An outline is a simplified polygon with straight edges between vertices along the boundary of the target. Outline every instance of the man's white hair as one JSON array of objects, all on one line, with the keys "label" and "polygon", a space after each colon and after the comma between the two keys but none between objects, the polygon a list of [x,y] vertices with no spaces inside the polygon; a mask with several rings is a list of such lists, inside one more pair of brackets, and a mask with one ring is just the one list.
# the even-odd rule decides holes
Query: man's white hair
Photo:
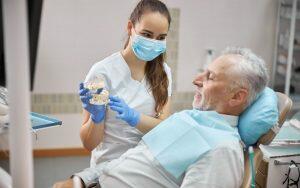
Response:
[{"label": "man's white hair", "polygon": [[268,72],[263,59],[262,59],[253,53],[250,49],[237,47],[228,47],[221,53],[224,55],[236,55],[240,56],[243,60],[237,60],[236,65],[234,65],[230,72],[231,72],[239,76],[240,79],[236,80],[235,84],[239,84],[238,85],[243,87],[248,88],[249,92],[248,105],[250,105],[257,97],[260,92],[267,86],[269,78]]}]

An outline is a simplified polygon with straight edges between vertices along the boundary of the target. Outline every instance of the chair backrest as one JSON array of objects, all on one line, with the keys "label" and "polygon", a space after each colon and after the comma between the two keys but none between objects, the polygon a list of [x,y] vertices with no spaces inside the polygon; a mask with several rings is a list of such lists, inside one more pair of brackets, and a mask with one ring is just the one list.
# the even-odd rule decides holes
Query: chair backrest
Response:
[{"label": "chair backrest", "polygon": [[[287,115],[290,111],[292,107],[292,100],[286,95],[282,93],[278,92],[276,92],[276,94],[278,98],[278,106],[279,118],[277,126],[277,129],[281,127],[286,119]],[[248,152],[244,152],[244,159],[245,157],[244,168],[244,176],[243,183],[241,187],[244,188],[249,188],[251,183],[251,172],[250,163],[248,157]],[[278,132],[273,129],[270,129],[267,133],[260,137],[260,138],[257,143],[257,146],[260,144],[266,145],[270,144]],[[259,165],[262,160],[263,155],[259,148],[255,147],[254,150],[255,156],[254,154],[254,159],[255,171],[257,170]]]}]

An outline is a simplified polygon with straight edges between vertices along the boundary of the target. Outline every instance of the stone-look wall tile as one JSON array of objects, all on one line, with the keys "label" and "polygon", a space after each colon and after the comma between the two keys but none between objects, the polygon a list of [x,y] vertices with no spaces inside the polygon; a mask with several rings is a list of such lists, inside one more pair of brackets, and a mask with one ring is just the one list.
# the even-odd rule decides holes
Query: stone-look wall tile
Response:
[{"label": "stone-look wall tile", "polygon": [[178,51],[179,31],[179,22],[180,10],[176,8],[172,8],[171,10],[170,8],[170,15],[171,13],[172,20],[169,31],[167,39],[167,54],[166,61],[170,67],[172,71],[172,90],[175,91],[177,90],[177,73],[178,55]]},{"label": "stone-look wall tile", "polygon": [[[32,102],[31,111],[44,114],[67,114],[82,113],[82,106],[77,93],[68,93],[66,94],[32,94],[31,99],[32,97]],[[172,95],[172,105],[171,110],[172,112],[176,112],[187,109],[191,109],[192,108],[192,104],[194,93],[192,92],[178,92],[174,91]]]},{"label": "stone-look wall tile", "polygon": [[172,113],[188,109],[192,109],[192,103],[194,95],[194,92],[174,92],[171,99],[172,101],[172,105],[171,109]]},{"label": "stone-look wall tile", "polygon": [[172,17],[172,19],[178,19],[180,14],[180,10],[177,8],[174,8],[170,9],[170,10]]},{"label": "stone-look wall tile", "polygon": [[77,93],[73,93],[61,94],[56,93],[54,94],[32,94],[31,98],[32,103],[31,110],[34,112],[48,114],[55,114],[74,113],[81,113],[82,111],[81,103],[80,101]]}]

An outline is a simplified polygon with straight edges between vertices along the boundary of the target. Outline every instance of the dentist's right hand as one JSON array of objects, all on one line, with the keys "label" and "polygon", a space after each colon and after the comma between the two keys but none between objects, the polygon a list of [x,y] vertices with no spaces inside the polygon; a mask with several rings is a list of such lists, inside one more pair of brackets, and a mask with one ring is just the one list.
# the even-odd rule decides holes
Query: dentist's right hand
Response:
[{"label": "dentist's right hand", "polygon": [[[82,83],[80,83],[79,89],[79,93],[80,99],[82,103],[83,108],[89,112],[90,114],[91,119],[96,125],[100,123],[104,120],[106,110],[105,105],[96,105],[90,104],[89,100],[93,97],[92,96],[90,92],[87,88],[84,88],[84,84]],[[102,91],[100,90],[96,91],[100,93]]]}]

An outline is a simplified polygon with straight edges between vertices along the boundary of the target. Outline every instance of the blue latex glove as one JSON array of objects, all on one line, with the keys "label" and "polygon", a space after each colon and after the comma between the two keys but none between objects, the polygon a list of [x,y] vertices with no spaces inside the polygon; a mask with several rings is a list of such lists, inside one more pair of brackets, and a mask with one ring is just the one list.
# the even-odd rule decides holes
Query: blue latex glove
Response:
[{"label": "blue latex glove", "polygon": [[[105,105],[96,105],[90,104],[89,100],[93,97],[92,96],[90,92],[87,88],[84,88],[84,84],[82,83],[80,83],[79,94],[81,102],[82,100],[82,105],[84,109],[88,111],[93,122],[97,124],[103,121],[105,116]],[[102,89],[97,90],[98,95],[100,92],[101,94]]]},{"label": "blue latex glove", "polygon": [[109,96],[110,102],[109,101],[110,109],[112,109],[114,111],[118,112],[118,114],[116,117],[117,119],[121,119],[127,122],[130,126],[135,127],[136,127],[140,120],[140,113],[137,111],[131,108],[126,104],[124,100],[116,96]]}]

